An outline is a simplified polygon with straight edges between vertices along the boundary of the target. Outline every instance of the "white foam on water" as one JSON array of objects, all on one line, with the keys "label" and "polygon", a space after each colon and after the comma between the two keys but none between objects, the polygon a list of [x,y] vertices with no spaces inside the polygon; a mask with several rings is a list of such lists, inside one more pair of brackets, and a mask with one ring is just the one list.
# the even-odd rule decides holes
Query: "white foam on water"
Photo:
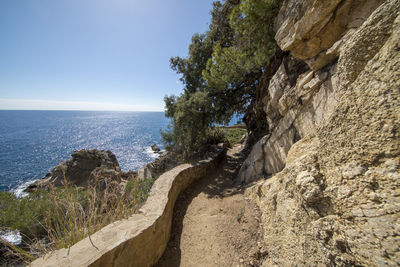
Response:
[{"label": "white foam on water", "polygon": [[32,179],[20,185],[14,189],[10,190],[10,192],[14,194],[17,198],[23,198],[29,195],[29,193],[23,191],[27,188],[27,187],[36,181],[38,180],[36,179]]},{"label": "white foam on water", "polygon": [[151,158],[155,159],[159,157],[160,155],[160,154],[153,151],[151,147],[151,146],[148,147],[147,148],[146,146],[145,151]]},{"label": "white foam on water", "polygon": [[14,245],[18,245],[22,243],[22,238],[19,231],[17,230],[10,230],[8,231],[0,231],[0,238],[5,240],[10,243]]}]

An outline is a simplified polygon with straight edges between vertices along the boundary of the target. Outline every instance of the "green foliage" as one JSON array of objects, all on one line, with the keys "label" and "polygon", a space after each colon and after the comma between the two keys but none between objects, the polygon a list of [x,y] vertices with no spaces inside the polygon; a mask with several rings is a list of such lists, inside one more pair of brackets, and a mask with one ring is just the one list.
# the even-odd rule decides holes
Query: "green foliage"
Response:
[{"label": "green foliage", "polygon": [[203,70],[202,74],[210,88],[216,88],[222,90],[226,89],[227,85],[230,87],[234,87],[229,85],[239,80],[243,79],[247,72],[247,56],[238,49],[234,47],[230,47],[222,48],[220,43],[216,43],[212,56],[207,63],[206,69]]},{"label": "green foliage", "polygon": [[211,126],[212,118],[212,110],[208,93],[200,91],[198,91],[189,95],[185,94],[178,98],[170,97],[166,97],[166,102],[169,102],[173,107],[168,110],[166,114],[172,116],[171,126],[169,131],[163,133],[164,140],[167,148],[172,147],[181,153],[184,159],[188,160],[194,157],[194,155],[203,152],[201,150],[207,139],[207,129]]},{"label": "green foliage", "polygon": [[226,129],[226,138],[231,146],[235,145],[235,144],[239,143],[239,142],[246,133],[246,130],[244,129],[233,128],[230,128]]},{"label": "green foliage", "polygon": [[181,80],[184,85],[184,93],[179,96],[166,96],[164,100],[166,105],[166,116],[172,119],[169,130],[163,134],[166,148],[182,154],[183,158],[187,160],[204,154],[213,137],[209,131],[215,124],[227,124],[234,114],[243,114],[249,110],[256,94],[256,89],[264,69],[277,47],[274,39],[273,24],[282,0],[228,0],[224,1],[214,1],[211,13],[211,23],[208,31],[203,34],[195,34],[189,47],[189,56],[185,58],[176,57],[171,59],[171,68],[181,75]]},{"label": "green foliage", "polygon": [[224,93],[230,96],[230,114],[243,112],[249,102],[254,95],[255,87],[262,72],[262,68],[268,64],[269,60],[275,52],[277,47],[274,38],[273,24],[275,16],[279,10],[281,0],[246,0],[234,6],[229,16],[229,24],[232,30],[235,34],[235,38],[231,45],[226,47],[222,46],[220,41],[214,47],[213,53],[202,73],[203,78],[208,86],[219,95]]},{"label": "green foliage", "polygon": [[135,205],[139,205],[145,202],[150,192],[151,188],[154,183],[156,179],[150,178],[146,178],[141,180],[139,179],[133,179],[128,181],[125,187],[125,193],[128,197]]},{"label": "green foliage", "polygon": [[248,57],[248,62],[246,67],[250,70],[253,68],[258,68],[264,66],[268,63],[269,59],[274,53],[276,49],[276,44],[274,38],[275,34],[273,30],[274,24],[274,19],[279,11],[282,0],[245,0],[235,7],[230,15],[230,24],[237,34],[237,40],[236,44],[240,50],[244,52]]},{"label": "green foliage", "polygon": [[204,81],[201,75],[202,71],[207,63],[208,58],[212,55],[213,44],[209,38],[204,34],[195,34],[192,38],[192,42],[189,47],[189,58],[174,57],[170,59],[170,65],[173,70],[182,75],[180,79],[185,86],[184,90],[186,94],[194,93],[205,86]]},{"label": "green foliage", "polygon": [[214,45],[219,42],[222,47],[229,47],[233,45],[235,41],[235,33],[232,29],[230,25],[229,17],[234,7],[240,3],[240,0],[228,0],[223,3],[216,1],[213,3],[213,7],[211,11],[211,22],[207,36],[212,41]]},{"label": "green foliage", "polygon": [[70,199],[72,194],[74,202],[77,202],[84,210],[88,205],[88,196],[87,191],[76,188],[69,187],[65,188],[58,188],[53,191],[37,191],[24,198],[16,198],[12,193],[6,192],[0,192],[0,228],[5,229],[19,230],[22,235],[30,238],[37,237],[46,234],[45,224],[53,219],[58,217],[66,211],[63,209],[57,209],[56,204],[55,206],[56,201]]},{"label": "green foliage", "polygon": [[226,142],[226,136],[225,132],[218,127],[213,127],[208,129],[207,128],[206,137],[206,141],[205,145],[211,146],[209,145],[215,145]]},{"label": "green foliage", "polygon": [[246,54],[234,47],[222,48],[218,42],[214,48],[212,58],[208,61],[206,69],[204,69],[202,74],[209,87],[210,96],[212,96],[215,118],[215,123],[228,123],[235,113],[244,113],[248,104],[254,95],[254,89],[259,73],[248,71],[246,65],[248,63]]},{"label": "green foliage", "polygon": [[18,230],[25,236],[31,237],[43,234],[44,230],[40,223],[43,221],[43,215],[42,211],[50,204],[44,192],[37,192],[25,198],[19,199],[15,197],[12,193],[6,192],[0,192],[0,229]]}]

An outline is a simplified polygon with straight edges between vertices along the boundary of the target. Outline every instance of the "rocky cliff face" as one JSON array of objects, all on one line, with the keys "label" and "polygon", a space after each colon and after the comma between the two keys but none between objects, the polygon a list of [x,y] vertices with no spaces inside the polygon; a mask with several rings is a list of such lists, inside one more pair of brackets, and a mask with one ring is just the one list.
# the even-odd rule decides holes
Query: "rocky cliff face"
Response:
[{"label": "rocky cliff face", "polygon": [[282,61],[281,65],[264,90],[263,101],[270,132],[254,145],[239,174],[241,181],[246,183],[263,178],[248,190],[247,194],[257,202],[263,212],[263,223],[268,254],[264,266],[329,265],[397,266],[400,261],[400,167],[400,1],[352,0],[318,1],[310,0],[285,0],[276,21],[276,39],[282,50],[290,52]]}]

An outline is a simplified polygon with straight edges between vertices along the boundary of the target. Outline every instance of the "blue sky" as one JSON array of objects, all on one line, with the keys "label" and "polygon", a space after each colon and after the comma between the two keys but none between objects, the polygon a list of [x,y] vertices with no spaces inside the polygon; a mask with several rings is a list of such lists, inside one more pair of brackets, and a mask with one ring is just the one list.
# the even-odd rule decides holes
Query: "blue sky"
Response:
[{"label": "blue sky", "polygon": [[164,110],[163,97],[167,94],[180,94],[182,89],[179,77],[169,66],[169,58],[173,56],[186,56],[192,35],[197,32],[207,31],[209,20],[213,0],[22,0],[0,0],[0,109],[122,110],[159,111]]}]

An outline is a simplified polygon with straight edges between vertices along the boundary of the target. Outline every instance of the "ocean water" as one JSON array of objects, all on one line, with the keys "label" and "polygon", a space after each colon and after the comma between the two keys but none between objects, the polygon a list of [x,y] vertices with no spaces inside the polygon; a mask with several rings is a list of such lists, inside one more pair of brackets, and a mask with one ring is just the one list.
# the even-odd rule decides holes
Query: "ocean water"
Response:
[{"label": "ocean water", "polygon": [[14,191],[35,180],[43,177],[55,166],[69,158],[74,150],[97,148],[101,149],[110,150],[116,155],[122,170],[136,170],[143,167],[147,163],[153,160],[155,156],[150,147],[153,143],[162,147],[160,130],[164,129],[168,126],[168,121],[163,112],[103,112],[81,111],[0,111],[0,191]]}]

